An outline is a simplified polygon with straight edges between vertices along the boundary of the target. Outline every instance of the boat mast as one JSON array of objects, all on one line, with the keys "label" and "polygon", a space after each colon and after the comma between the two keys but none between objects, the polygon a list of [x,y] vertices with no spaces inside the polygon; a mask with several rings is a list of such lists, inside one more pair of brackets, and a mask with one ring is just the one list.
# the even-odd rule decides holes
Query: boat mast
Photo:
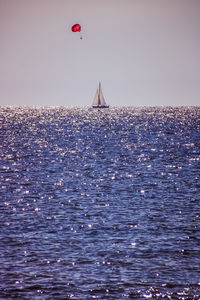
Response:
[{"label": "boat mast", "polygon": [[99,107],[101,103],[100,100],[100,81],[99,83],[98,96],[98,105]]}]

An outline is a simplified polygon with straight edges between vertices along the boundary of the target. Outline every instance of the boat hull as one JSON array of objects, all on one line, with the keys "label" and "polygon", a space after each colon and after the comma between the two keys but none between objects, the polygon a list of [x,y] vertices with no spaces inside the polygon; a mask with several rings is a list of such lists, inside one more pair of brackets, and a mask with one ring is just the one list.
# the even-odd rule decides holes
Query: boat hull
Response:
[{"label": "boat hull", "polygon": [[106,105],[104,106],[93,105],[92,107],[95,108],[108,108],[110,107]]}]

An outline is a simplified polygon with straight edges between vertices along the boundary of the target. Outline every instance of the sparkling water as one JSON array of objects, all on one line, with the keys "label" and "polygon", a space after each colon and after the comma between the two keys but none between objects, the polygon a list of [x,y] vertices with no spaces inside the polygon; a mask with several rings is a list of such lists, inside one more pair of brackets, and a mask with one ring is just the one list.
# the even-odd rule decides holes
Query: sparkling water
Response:
[{"label": "sparkling water", "polygon": [[158,108],[139,108],[127,107],[103,109],[79,108],[60,108],[0,107],[0,295],[0,299],[175,299],[200,299],[200,107]]}]

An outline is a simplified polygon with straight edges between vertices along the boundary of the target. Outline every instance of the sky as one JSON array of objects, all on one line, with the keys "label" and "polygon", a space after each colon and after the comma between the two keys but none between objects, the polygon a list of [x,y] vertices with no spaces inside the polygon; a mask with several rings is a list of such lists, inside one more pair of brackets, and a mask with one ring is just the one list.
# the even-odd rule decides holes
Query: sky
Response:
[{"label": "sky", "polygon": [[[200,105],[200,0],[195,0],[0,0],[0,105],[23,106],[91,106],[99,81],[101,81],[103,93],[107,103],[113,106],[165,106]],[[78,22],[82,27],[82,40],[79,33],[72,33],[71,26]]]}]

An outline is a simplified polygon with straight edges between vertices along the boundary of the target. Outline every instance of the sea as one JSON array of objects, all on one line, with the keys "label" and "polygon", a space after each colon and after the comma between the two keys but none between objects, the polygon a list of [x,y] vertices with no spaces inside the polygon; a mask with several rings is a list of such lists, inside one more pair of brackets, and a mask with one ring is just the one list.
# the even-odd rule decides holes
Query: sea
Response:
[{"label": "sea", "polygon": [[98,109],[74,107],[13,107],[1,106],[0,111],[0,299],[36,300],[87,299],[162,299],[183,300],[200,299],[200,107],[113,107],[106,109]]}]

